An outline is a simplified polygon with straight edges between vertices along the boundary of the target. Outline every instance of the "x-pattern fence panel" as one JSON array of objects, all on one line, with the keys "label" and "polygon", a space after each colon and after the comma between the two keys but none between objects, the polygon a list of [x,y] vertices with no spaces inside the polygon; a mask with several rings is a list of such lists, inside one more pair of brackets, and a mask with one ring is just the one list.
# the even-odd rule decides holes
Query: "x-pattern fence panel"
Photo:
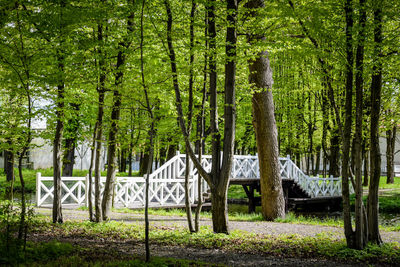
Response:
[{"label": "x-pattern fence panel", "polygon": [[[171,206],[184,204],[185,195],[184,184],[184,178],[186,166],[186,154],[178,154],[152,173],[149,177],[149,203],[162,206],[166,205]],[[341,196],[341,178],[327,178],[311,177],[305,174],[288,157],[279,159],[281,169],[280,170],[281,177],[293,180],[307,193],[312,197],[325,196]],[[119,203],[125,206],[143,206],[145,201],[145,177],[117,177],[115,181],[114,203]],[[62,204],[88,205],[87,188],[89,188],[89,181],[87,177],[63,177],[61,182],[62,192]],[[233,161],[231,173],[231,178],[242,179],[260,179],[258,156],[249,156],[235,155]],[[38,172],[37,179],[37,190],[36,202],[38,206],[52,204],[54,190],[52,177],[42,177]],[[198,173],[193,163],[189,160],[189,194],[191,204],[197,197],[197,183],[199,182]],[[202,166],[207,172],[211,171],[212,163],[212,159],[210,155],[204,155],[201,162]],[[105,181],[105,177],[101,177],[100,184],[101,193],[103,190]],[[94,182],[92,179],[92,198],[94,198]],[[203,192],[207,190],[207,184],[203,182]]]}]

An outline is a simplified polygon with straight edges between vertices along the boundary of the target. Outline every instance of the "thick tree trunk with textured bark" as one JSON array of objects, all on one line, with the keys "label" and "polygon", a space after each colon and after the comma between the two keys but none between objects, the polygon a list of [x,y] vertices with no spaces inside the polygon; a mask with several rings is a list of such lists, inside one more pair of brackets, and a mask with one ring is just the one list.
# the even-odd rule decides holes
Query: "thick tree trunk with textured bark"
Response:
[{"label": "thick tree trunk with textured bark", "polygon": [[[279,217],[285,217],[285,203],[282,186],[280,171],[277,128],[274,113],[274,105],[272,93],[272,86],[273,82],[272,75],[272,71],[268,57],[268,53],[265,51],[259,53],[255,59],[249,61],[249,82],[252,84],[254,92],[252,98],[253,123],[256,137],[258,155],[260,170],[261,198],[262,210],[263,217],[267,220],[273,220]],[[252,0],[247,3],[246,7],[255,9],[264,7],[264,1],[260,0]],[[250,44],[265,37],[260,36],[249,36],[248,40]],[[250,12],[250,16],[257,16],[256,12]]]},{"label": "thick tree trunk with textured bark", "polygon": [[262,212],[265,219],[270,220],[285,216],[285,204],[280,173],[279,157],[277,139],[277,131],[274,116],[274,106],[270,89],[265,90],[265,91],[253,93],[252,101],[253,111],[253,123],[255,130],[259,163],[260,169],[261,196]]},{"label": "thick tree trunk with textured bark", "polygon": [[368,201],[368,235],[370,241],[377,244],[381,244],[382,240],[379,232],[378,213],[379,215],[378,206],[379,200],[378,198],[379,184],[381,172],[381,158],[379,140],[379,125],[381,102],[382,76],[382,39],[382,1],[378,1],[374,3],[374,21],[374,59],[373,72],[371,84],[371,119],[370,140],[371,144],[370,157],[371,174],[370,179]]}]

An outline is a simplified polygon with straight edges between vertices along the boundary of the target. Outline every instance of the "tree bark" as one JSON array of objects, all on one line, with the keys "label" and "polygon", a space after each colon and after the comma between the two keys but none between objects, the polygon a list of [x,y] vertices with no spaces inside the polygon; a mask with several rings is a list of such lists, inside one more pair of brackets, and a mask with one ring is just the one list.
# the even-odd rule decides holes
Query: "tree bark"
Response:
[{"label": "tree bark", "polygon": [[94,192],[95,197],[94,201],[95,211],[95,222],[102,222],[101,197],[101,190],[100,186],[101,172],[101,156],[103,133],[103,125],[104,107],[105,91],[105,87],[106,73],[104,56],[101,48],[103,40],[103,25],[99,23],[97,28],[98,36],[97,36],[100,47],[98,50],[99,57],[100,55],[99,66],[100,72],[98,85],[97,89],[98,93],[98,107],[96,124],[95,151],[94,173],[95,177],[94,181],[95,185]]},{"label": "tree bark", "polygon": [[364,151],[364,165],[363,182],[363,186],[368,186],[369,176],[369,172],[370,168],[369,163],[369,157],[370,153],[369,150],[365,150],[367,151]]},{"label": "tree bark", "polygon": [[[64,55],[65,51],[63,51],[63,32],[64,24],[62,20],[60,23],[60,37],[61,39],[60,44],[60,48],[57,49],[58,77],[57,93],[56,106],[56,127],[55,134],[53,142],[53,175],[54,187],[53,210],[52,215],[53,223],[62,223],[63,221],[61,201],[61,177],[62,155],[62,141],[64,126],[64,100],[65,86],[64,81],[65,77],[64,68]],[[61,0],[60,5],[61,15],[60,13],[61,21],[63,18],[63,8],[65,8],[66,4],[64,0]]]},{"label": "tree bark", "polygon": [[73,176],[73,169],[75,162],[75,150],[77,142],[77,138],[78,138],[77,134],[79,127],[79,123],[78,114],[80,107],[80,105],[76,103],[70,103],[73,110],[72,118],[68,120],[67,125],[64,130],[66,139],[64,145],[63,167],[62,168],[62,176],[66,176],[69,177]]},{"label": "tree bark", "polygon": [[95,221],[95,217],[93,211],[93,196],[92,198],[93,192],[93,183],[92,179],[93,175],[93,169],[95,160],[96,150],[95,146],[96,146],[97,123],[96,122],[93,132],[93,137],[91,149],[90,165],[89,168],[88,173],[89,189],[86,189],[88,194],[88,202],[89,216],[89,220],[91,221]]},{"label": "tree bark", "polygon": [[[285,204],[280,173],[279,154],[278,148],[277,131],[276,123],[274,113],[274,105],[272,91],[272,86],[273,82],[272,75],[272,71],[268,57],[268,53],[265,51],[259,53],[255,59],[249,61],[249,81],[253,88],[252,104],[253,118],[253,122],[256,138],[258,155],[260,170],[261,197],[262,211],[263,217],[267,220],[273,220],[279,217],[285,217]],[[252,0],[247,3],[246,7],[255,9],[264,7],[264,1],[260,0]],[[247,41],[251,44],[264,38],[261,36],[253,36],[249,35]],[[249,14],[254,17],[258,15],[254,11]]]},{"label": "tree bark", "polygon": [[144,176],[142,175],[146,174],[148,167],[150,163],[150,159],[149,155],[147,151],[144,152],[143,151],[140,159],[139,170],[139,176]]},{"label": "tree bark", "polygon": [[[119,128],[118,126],[118,122],[120,118],[121,99],[121,95],[119,91],[119,78],[116,82],[116,88],[113,93],[113,106],[111,116],[111,125],[108,139],[107,160],[108,164],[107,169],[107,174],[106,181],[104,187],[102,202],[102,214],[103,220],[108,220],[108,215],[111,209],[113,193],[113,189],[117,170],[117,136]],[[118,61],[120,64],[116,63],[119,68],[121,65],[122,55],[119,51]],[[121,76],[122,79],[122,73]]]},{"label": "tree bark", "polygon": [[[347,246],[351,248],[355,248],[355,235],[351,223],[349,182],[350,176],[350,150],[352,126],[352,113],[353,79],[353,66],[354,62],[353,45],[353,13],[352,0],[346,0],[344,9],[345,13],[346,25],[346,75],[345,102],[345,123],[342,140],[342,192],[343,210],[344,230],[346,238]],[[359,202],[359,199],[355,200]]]},{"label": "tree bark", "polygon": [[386,183],[389,184],[393,184],[394,182],[394,156],[395,150],[396,130],[396,125],[392,128],[387,130],[386,133],[386,142],[387,147],[386,151],[387,169],[387,179]]},{"label": "tree bark", "polygon": [[[53,171],[54,187],[53,210],[53,223],[61,223],[63,222],[61,202],[61,160],[62,152],[61,150],[64,125],[63,118],[64,120],[64,114],[63,110],[64,106],[64,84],[63,82],[57,86],[57,108],[56,115],[57,119],[56,126],[55,135],[53,143]],[[64,66],[62,62],[63,60],[63,56],[59,55],[59,71],[64,71]]]},{"label": "tree bark", "polygon": [[208,28],[210,49],[209,57],[210,89],[210,118],[212,141],[212,169],[210,174],[206,172],[199,161],[194,154],[190,144],[189,135],[186,127],[182,109],[182,100],[180,94],[176,62],[175,61],[175,53],[172,42],[172,15],[169,2],[166,0],[164,2],[166,7],[168,19],[167,24],[167,35],[168,49],[173,77],[173,82],[176,99],[176,106],[178,113],[178,119],[190,157],[194,163],[199,173],[210,185],[212,197],[212,212],[213,228],[215,232],[222,233],[229,233],[227,213],[227,202],[226,198],[230,172],[232,163],[235,126],[235,83],[236,61],[236,24],[237,0],[227,0],[227,7],[228,12],[227,19],[230,25],[227,27],[226,50],[228,61],[225,66],[225,110],[224,117],[225,121],[224,144],[224,149],[222,161],[222,165],[220,165],[221,160],[220,155],[220,134],[218,129],[217,110],[217,85],[216,62],[216,38],[215,15],[215,0],[210,0],[206,7],[207,15],[209,19]]},{"label": "tree bark", "polygon": [[379,215],[378,207],[379,200],[378,198],[379,184],[381,172],[381,158],[379,140],[379,125],[381,102],[382,76],[382,39],[383,41],[382,32],[382,22],[383,18],[382,9],[382,1],[376,1],[373,6],[374,44],[374,56],[373,73],[371,83],[371,119],[370,140],[371,144],[370,157],[371,172],[369,188],[368,203],[368,235],[370,241],[377,244],[381,244],[382,240],[379,232],[378,213]]},{"label": "tree bark", "polygon": [[[4,171],[6,176],[6,180],[9,182],[13,181],[14,179],[14,153],[11,149],[8,149],[4,150]],[[10,147],[12,146],[11,140],[7,142]]]},{"label": "tree bark", "polygon": [[[119,124],[122,97],[120,92],[124,73],[123,68],[126,62],[126,54],[125,50],[130,46],[126,36],[123,41],[119,43],[119,49],[117,57],[116,69],[113,96],[113,105],[111,115],[111,123],[108,141],[107,160],[108,164],[106,181],[104,187],[102,203],[102,212],[103,220],[108,220],[108,216],[112,203],[115,179],[117,168],[117,137],[119,129]],[[131,8],[127,21],[127,36],[133,33],[133,24],[134,14],[133,7],[129,7]]]},{"label": "tree bark", "polygon": [[359,26],[358,41],[356,53],[356,84],[355,82],[356,90],[356,118],[354,142],[354,154],[355,176],[355,192],[356,196],[355,205],[355,248],[360,249],[364,248],[368,241],[366,222],[364,220],[365,209],[362,198],[363,197],[362,176],[362,142],[363,108],[363,75],[364,53],[365,34],[366,10],[365,0],[360,0],[360,11]]}]

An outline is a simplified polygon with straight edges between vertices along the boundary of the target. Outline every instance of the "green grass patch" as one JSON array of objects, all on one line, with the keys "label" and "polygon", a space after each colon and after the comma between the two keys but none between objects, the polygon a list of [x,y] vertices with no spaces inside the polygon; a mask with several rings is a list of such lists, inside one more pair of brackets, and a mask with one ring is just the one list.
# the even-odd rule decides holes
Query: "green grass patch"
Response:
[{"label": "green grass patch", "polygon": [[[228,214],[229,220],[236,221],[262,221],[263,219],[261,213],[253,213],[249,214],[245,212],[239,211],[237,210],[236,205],[229,205]],[[166,216],[186,217],[186,211],[183,209],[155,209],[149,208],[149,215]],[[123,213],[138,214],[144,214],[144,209],[140,209],[118,208],[113,208],[112,211],[117,212]],[[201,218],[206,218],[211,219],[212,217],[211,212],[205,211],[201,211]],[[88,210],[88,207],[81,207],[77,209],[84,210]],[[247,207],[244,208],[247,210]]]},{"label": "green grass patch", "polygon": [[334,218],[326,217],[322,218],[310,216],[297,215],[292,212],[288,212],[290,213],[286,214],[285,218],[278,218],[274,221],[277,222],[285,223],[306,224],[312,225],[329,226],[333,226],[337,227],[338,226],[343,227],[343,220],[338,218]]},{"label": "green grass patch", "polygon": [[[400,248],[398,243],[391,243],[380,246],[370,245],[364,250],[360,251],[347,248],[344,240],[339,240],[328,233],[323,233],[315,237],[303,237],[296,235],[285,235],[277,236],[254,234],[242,231],[233,231],[230,235],[220,234],[214,234],[209,227],[202,227],[199,233],[190,234],[187,230],[179,227],[167,226],[161,226],[159,227],[151,227],[150,232],[150,241],[152,244],[181,246],[201,248],[207,248],[220,249],[228,251],[249,253],[279,257],[310,258],[316,258],[347,262],[391,264],[400,264]],[[56,225],[45,222],[43,222],[37,226],[36,231],[55,232],[57,235],[85,237],[96,239],[101,238],[108,240],[133,240],[139,242],[143,242],[144,238],[144,226],[135,225],[118,222],[99,223],[81,222],[65,223],[61,225]]]}]

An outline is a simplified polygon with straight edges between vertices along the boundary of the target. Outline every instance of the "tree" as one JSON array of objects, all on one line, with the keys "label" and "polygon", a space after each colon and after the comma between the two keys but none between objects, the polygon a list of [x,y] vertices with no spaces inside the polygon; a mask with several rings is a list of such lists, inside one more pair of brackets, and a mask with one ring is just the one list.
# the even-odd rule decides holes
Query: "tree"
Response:
[{"label": "tree", "polygon": [[370,241],[381,245],[382,241],[379,231],[378,214],[378,205],[379,201],[378,197],[379,183],[381,172],[381,159],[379,143],[379,124],[381,101],[382,79],[382,44],[383,38],[382,34],[383,22],[383,18],[382,7],[383,1],[376,1],[373,6],[374,52],[373,56],[375,60],[373,66],[373,71],[371,83],[371,127],[370,131],[371,149],[370,155],[371,159],[371,175],[370,180],[367,210],[368,218],[368,236]]},{"label": "tree", "polygon": [[[263,51],[258,53],[255,59],[249,60],[249,81],[252,85],[253,95],[252,99],[253,121],[256,137],[259,163],[260,167],[260,175],[262,214],[265,219],[270,220],[285,216],[285,204],[280,173],[279,153],[278,148],[277,131],[274,113],[274,105],[272,91],[273,78],[267,51]],[[256,10],[264,7],[264,1],[258,1],[254,0],[247,3],[246,7],[250,9],[250,16],[257,17]],[[264,38],[261,34],[248,33],[248,42],[253,45]]]},{"label": "tree", "polygon": [[227,28],[226,43],[226,49],[227,61],[225,67],[225,92],[224,119],[225,123],[224,130],[224,143],[222,160],[220,155],[221,147],[220,132],[218,128],[217,103],[216,35],[215,8],[215,1],[211,0],[206,3],[208,21],[209,55],[209,62],[210,82],[209,86],[210,98],[210,123],[212,142],[212,166],[210,174],[205,171],[195,154],[191,146],[189,135],[183,113],[182,106],[182,100],[179,86],[175,52],[172,40],[172,15],[170,5],[168,1],[164,1],[168,17],[167,26],[167,37],[168,51],[172,73],[173,83],[176,99],[176,107],[178,115],[178,119],[188,152],[200,175],[206,180],[210,187],[211,193],[213,230],[218,233],[229,233],[227,210],[227,191],[233,156],[233,151],[235,127],[235,85],[236,63],[236,28],[237,2],[233,0],[227,1],[227,20],[229,24]]}]

